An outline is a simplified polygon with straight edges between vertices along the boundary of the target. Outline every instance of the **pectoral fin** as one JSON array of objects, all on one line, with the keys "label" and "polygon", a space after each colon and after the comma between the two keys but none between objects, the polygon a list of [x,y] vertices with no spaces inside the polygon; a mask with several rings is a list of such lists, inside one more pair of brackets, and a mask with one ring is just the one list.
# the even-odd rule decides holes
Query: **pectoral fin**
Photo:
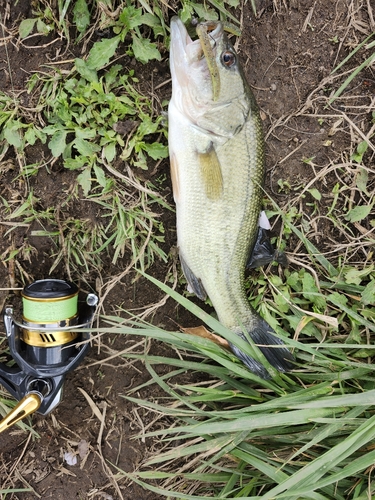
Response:
[{"label": "pectoral fin", "polygon": [[287,268],[288,264],[288,261],[284,253],[275,250],[272,245],[269,239],[267,230],[261,227],[258,227],[258,232],[256,241],[251,255],[249,259],[246,268],[254,268],[263,266],[275,261]]},{"label": "pectoral fin", "polygon": [[212,143],[206,152],[198,152],[198,159],[201,171],[202,179],[207,197],[211,200],[217,200],[221,196],[223,188],[223,181],[221,167],[220,162],[217,155]]},{"label": "pectoral fin", "polygon": [[188,283],[188,291],[195,293],[196,296],[202,300],[206,300],[207,294],[204,288],[200,279],[196,277],[184,260],[180,252],[179,256],[183,272]]}]

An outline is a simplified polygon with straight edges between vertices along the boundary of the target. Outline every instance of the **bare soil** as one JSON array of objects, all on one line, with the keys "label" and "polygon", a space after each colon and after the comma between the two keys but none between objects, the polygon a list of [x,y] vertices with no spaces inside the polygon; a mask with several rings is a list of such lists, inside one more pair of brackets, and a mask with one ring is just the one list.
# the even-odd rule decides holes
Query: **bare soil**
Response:
[{"label": "bare soil", "polygon": [[[371,1],[311,0],[269,1],[258,1],[260,15],[255,19],[249,1],[237,14],[242,18],[243,28],[238,48],[245,72],[261,108],[267,145],[267,177],[265,189],[280,205],[287,206],[297,188],[308,184],[323,167],[338,160],[352,138],[348,127],[342,125],[332,134],[335,112],[350,112],[342,100],[336,111],[324,109],[326,99],[334,86],[326,83],[332,70],[367,33],[365,26],[374,25],[369,16]],[[8,493],[7,499],[31,500],[36,498],[62,500],[101,498],[106,499],[157,499],[156,495],[125,479],[116,480],[117,467],[127,472],[136,471],[158,446],[159,442],[138,437],[154,417],[125,398],[127,391],[147,381],[150,377],[141,361],[131,363],[115,355],[135,344],[135,339],[102,337],[96,342],[82,365],[67,377],[63,400],[53,413],[45,417],[34,415],[31,423],[39,438],[16,427],[0,435],[0,484],[2,488],[31,488],[32,492]],[[31,16],[30,2],[11,2],[0,0],[0,8],[6,29],[4,41],[0,39],[0,90],[9,93],[23,91],[32,72],[42,70],[46,62],[72,59],[82,48],[70,45],[67,53],[65,42],[49,37],[36,37],[23,44],[18,40],[16,30],[20,20]],[[143,279],[134,280],[130,272],[108,294],[104,306],[107,314],[115,313],[120,306],[127,310],[145,307],[163,299],[163,294]],[[47,239],[29,237],[30,232],[36,227],[19,227],[10,237],[5,235],[8,227],[4,220],[0,225],[0,256],[12,243],[17,248],[27,237],[38,253],[29,261],[20,262],[31,280],[47,277],[51,264],[48,252],[50,243]],[[31,182],[36,195],[44,199],[46,206],[56,206],[64,197],[75,176],[57,163],[48,171],[43,169]],[[153,69],[153,88],[165,83],[155,92],[161,100],[170,96],[168,53],[156,66],[133,65],[136,75],[145,81],[145,88]],[[162,217],[166,230],[165,252],[170,253],[170,263],[157,262],[148,272],[163,281],[174,265],[175,226],[173,213],[166,210]],[[153,316],[154,323],[174,329],[176,325],[191,326],[196,320],[169,300]],[[0,195],[9,201],[24,193],[25,187],[19,179],[15,180],[19,167],[18,158],[9,154],[8,160],[15,168],[0,172]],[[352,82],[361,97],[358,106],[368,106],[375,93],[375,77],[369,68]],[[19,268],[11,260],[0,265],[0,289],[21,285]],[[126,268],[129,263],[125,257],[116,267],[109,262],[100,276],[90,275],[90,284],[97,289]],[[332,201],[333,177],[327,176],[319,179],[315,185],[323,194],[319,210],[324,213],[325,205]],[[329,227],[322,216],[317,223],[315,244],[323,250],[329,245]],[[156,179],[166,173],[166,180],[160,187],[161,193],[171,203],[171,185],[168,173],[169,165],[165,160],[152,175]],[[30,148],[26,152],[28,165],[45,157],[43,149]],[[20,301],[17,294],[0,290],[0,305]],[[105,425],[97,418],[81,389],[87,393],[105,417]],[[87,215],[88,203],[78,199],[72,208],[78,216]],[[67,451],[80,452],[77,465],[68,465],[63,456]],[[154,386],[142,391],[142,397],[157,398],[161,390]],[[155,343],[147,347],[158,354],[169,351],[165,346]],[[29,106],[27,93],[23,93],[24,105]],[[154,425],[171,425],[166,419]],[[289,188],[280,193],[281,183]],[[83,291],[88,291],[88,284],[82,284]],[[93,220],[101,214],[91,213]],[[370,120],[365,113],[362,120]]]}]

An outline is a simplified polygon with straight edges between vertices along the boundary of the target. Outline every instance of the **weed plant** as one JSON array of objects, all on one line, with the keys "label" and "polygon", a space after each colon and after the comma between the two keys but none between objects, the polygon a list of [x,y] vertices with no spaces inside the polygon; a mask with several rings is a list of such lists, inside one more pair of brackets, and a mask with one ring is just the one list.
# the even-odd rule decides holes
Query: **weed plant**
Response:
[{"label": "weed plant", "polygon": [[[86,278],[92,270],[101,271],[105,254],[110,255],[114,264],[127,253],[131,262],[143,269],[151,265],[156,256],[165,260],[166,256],[160,247],[164,230],[158,218],[161,208],[167,206],[150,182],[143,183],[137,180],[135,170],[147,170],[151,161],[154,166],[168,155],[161,113],[156,117],[151,98],[139,92],[139,82],[132,70],[124,71],[122,65],[112,63],[121,43],[121,50],[142,63],[161,58],[157,45],[144,36],[144,29],[152,28],[155,37],[166,33],[160,8],[155,6],[152,14],[149,6],[138,8],[120,3],[115,13],[109,14],[101,3],[96,5],[97,21],[101,29],[109,30],[110,36],[94,43],[86,59],[76,58],[71,71],[49,68],[47,72],[36,73],[29,79],[28,92],[36,104],[34,110],[22,108],[17,98],[2,94],[0,101],[0,158],[4,158],[11,147],[15,150],[21,166],[21,175],[29,186],[27,196],[11,206],[4,201],[3,213],[8,221],[17,221],[10,232],[20,223],[27,224],[37,221],[42,229],[32,231],[31,236],[43,236],[53,240],[51,273],[62,262],[69,277],[73,271]],[[75,174],[74,188],[59,207],[40,207],[32,193],[32,176],[38,176],[39,165],[25,165],[23,160],[26,148],[42,143],[47,146],[51,158],[42,165],[49,170],[57,161]],[[21,40],[27,38],[35,30],[45,33],[55,30],[68,33],[69,6],[79,33],[85,34],[91,19],[87,2],[59,2],[57,15],[47,2],[36,2],[34,8],[35,18],[23,20],[19,28]],[[76,198],[88,200],[100,216],[95,218],[78,218],[67,215]]]}]

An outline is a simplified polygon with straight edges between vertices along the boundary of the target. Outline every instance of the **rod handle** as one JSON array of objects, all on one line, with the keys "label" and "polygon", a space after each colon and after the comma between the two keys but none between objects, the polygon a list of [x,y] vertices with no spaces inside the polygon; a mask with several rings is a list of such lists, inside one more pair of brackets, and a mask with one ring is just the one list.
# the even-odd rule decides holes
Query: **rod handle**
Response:
[{"label": "rod handle", "polygon": [[41,405],[43,398],[40,393],[32,392],[25,395],[6,417],[0,422],[0,433],[4,431],[22,419],[38,410]]}]

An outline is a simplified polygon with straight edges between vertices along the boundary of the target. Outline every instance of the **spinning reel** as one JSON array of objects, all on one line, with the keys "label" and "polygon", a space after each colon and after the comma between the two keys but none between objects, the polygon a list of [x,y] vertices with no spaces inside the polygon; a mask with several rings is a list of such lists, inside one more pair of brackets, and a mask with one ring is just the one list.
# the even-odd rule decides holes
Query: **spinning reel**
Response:
[{"label": "spinning reel", "polygon": [[22,323],[15,320],[12,306],[6,306],[4,314],[4,323],[11,356],[16,364],[12,366],[0,362],[0,382],[19,402],[16,406],[0,423],[0,433],[25,417],[35,412],[45,415],[52,411],[61,400],[64,380],[67,374],[81,363],[89,348],[90,333],[86,330],[91,327],[98,300],[95,294],[88,294],[85,302],[78,307],[78,287],[71,282],[55,279],[37,280],[24,288],[22,292],[23,314]]}]

